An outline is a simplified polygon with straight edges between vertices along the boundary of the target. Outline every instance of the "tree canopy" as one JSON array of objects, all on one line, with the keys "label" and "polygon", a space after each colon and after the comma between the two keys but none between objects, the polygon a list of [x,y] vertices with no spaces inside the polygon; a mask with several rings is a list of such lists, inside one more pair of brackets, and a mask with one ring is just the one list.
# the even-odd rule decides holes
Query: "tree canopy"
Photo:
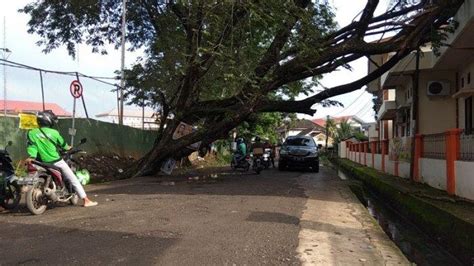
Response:
[{"label": "tree canopy", "polygon": [[[126,72],[128,97],[132,102],[143,103],[150,106],[162,105],[163,119],[173,113],[174,120],[162,119],[163,123],[155,146],[142,164],[140,174],[154,172],[159,168],[159,162],[168,157],[178,157],[186,154],[182,149],[191,143],[202,141],[208,143],[224,135],[256,113],[273,112],[315,114],[313,106],[318,103],[324,105],[336,104],[331,97],[356,90],[379,77],[403,58],[421,45],[434,40],[439,44],[450,29],[452,17],[463,0],[403,0],[393,1],[387,11],[379,15],[375,15],[379,0],[368,0],[365,7],[350,25],[339,27],[334,20],[334,12],[327,0],[276,0],[272,1],[242,0],[215,1],[211,0],[138,0],[127,2],[127,41],[131,50],[144,49],[145,55]],[[73,57],[77,43],[85,43],[91,46],[93,51],[105,53],[104,45],[110,43],[119,46],[121,36],[120,25],[123,1],[106,0],[102,1],[87,0],[81,1],[56,0],[52,1],[34,1],[20,11],[31,15],[28,32],[40,35],[38,44],[43,46],[45,53],[64,44]],[[319,91],[313,91],[319,77],[360,58],[383,53],[393,53],[392,57],[367,76],[349,83]],[[179,120],[198,126],[200,130],[178,140],[172,140],[171,136]],[[307,94],[305,99],[295,100],[296,95]],[[367,41],[372,37],[377,37],[377,41]]]}]

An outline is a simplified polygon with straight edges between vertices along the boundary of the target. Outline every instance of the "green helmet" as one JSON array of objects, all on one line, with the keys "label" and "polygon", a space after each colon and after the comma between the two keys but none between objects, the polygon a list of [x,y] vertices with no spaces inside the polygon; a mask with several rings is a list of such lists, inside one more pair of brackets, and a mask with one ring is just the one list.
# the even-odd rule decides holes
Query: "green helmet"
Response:
[{"label": "green helmet", "polygon": [[76,176],[81,184],[84,185],[85,185],[89,184],[90,180],[90,174],[88,170],[84,169],[80,170],[75,172]]}]

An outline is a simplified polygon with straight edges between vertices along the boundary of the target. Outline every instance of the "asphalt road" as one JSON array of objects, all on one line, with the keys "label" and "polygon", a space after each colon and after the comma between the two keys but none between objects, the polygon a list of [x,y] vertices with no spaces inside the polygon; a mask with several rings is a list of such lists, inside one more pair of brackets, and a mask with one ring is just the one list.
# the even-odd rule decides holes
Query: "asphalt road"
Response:
[{"label": "asphalt road", "polygon": [[[0,265],[21,264],[35,264],[62,265],[74,263],[79,264],[124,264],[147,265],[151,264],[180,265],[252,265],[259,264],[282,265],[302,264],[301,252],[306,252],[306,260],[311,260],[309,249],[305,248],[301,251],[302,231],[306,229],[301,219],[305,212],[318,210],[317,202],[307,206],[308,198],[313,192],[304,190],[326,189],[320,181],[317,186],[306,185],[313,180],[335,180],[338,176],[332,176],[332,172],[323,168],[322,173],[279,172],[275,170],[265,171],[259,176],[248,173],[232,173],[224,172],[213,178],[194,180],[178,178],[164,182],[152,177],[147,177],[88,186],[87,190],[90,197],[98,201],[100,205],[93,208],[65,206],[54,207],[41,216],[32,216],[23,208],[16,213],[0,213]],[[366,228],[361,228],[362,237],[370,242],[371,237]],[[383,262],[383,258],[377,258],[373,261]],[[367,219],[368,214],[357,214]],[[363,261],[355,256],[355,262]],[[366,256],[364,262],[372,258]]]}]

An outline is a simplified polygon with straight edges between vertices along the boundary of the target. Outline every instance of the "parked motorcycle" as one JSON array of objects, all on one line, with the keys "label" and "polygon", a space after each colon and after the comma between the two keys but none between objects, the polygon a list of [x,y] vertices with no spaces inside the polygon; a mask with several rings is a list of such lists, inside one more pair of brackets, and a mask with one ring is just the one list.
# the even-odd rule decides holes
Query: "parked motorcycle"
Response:
[{"label": "parked motorcycle", "polygon": [[271,149],[267,148],[264,151],[262,160],[263,159],[262,163],[264,168],[267,169],[270,167],[271,163]]},{"label": "parked motorcycle", "polygon": [[264,152],[263,148],[254,148],[252,152],[252,168],[258,175],[263,169],[263,160]]},{"label": "parked motorcycle", "polygon": [[16,177],[14,167],[12,163],[12,160],[7,150],[8,147],[12,145],[12,141],[8,141],[7,146],[2,150],[0,150],[0,205],[4,208],[9,210],[14,209],[18,206],[21,198],[21,187],[18,183],[18,178]]},{"label": "parked motorcycle", "polygon": [[247,171],[250,169],[251,163],[250,156],[241,157],[243,156],[237,153],[234,153],[232,157],[231,164],[231,166],[232,170],[243,169],[241,170]]},{"label": "parked motorcycle", "polygon": [[[29,189],[26,195],[26,204],[28,209],[32,214],[39,215],[45,212],[49,203],[69,203],[72,205],[78,204],[79,198],[72,186],[67,180],[63,179],[62,173],[60,169],[54,165],[41,162],[34,160],[28,167],[28,171],[32,177],[31,189]],[[78,147],[86,142],[86,139],[82,139],[77,147],[63,153],[62,158],[69,164],[75,164],[73,156],[83,151],[77,148]],[[75,169],[75,165],[71,166]]]}]

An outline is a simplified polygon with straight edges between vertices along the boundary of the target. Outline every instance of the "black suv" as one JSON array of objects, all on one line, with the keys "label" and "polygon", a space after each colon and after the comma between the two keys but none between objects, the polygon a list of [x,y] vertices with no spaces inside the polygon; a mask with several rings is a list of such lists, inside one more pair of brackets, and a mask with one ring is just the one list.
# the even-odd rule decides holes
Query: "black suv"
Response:
[{"label": "black suv", "polygon": [[280,150],[279,166],[279,170],[284,170],[289,167],[296,167],[311,168],[315,172],[319,172],[319,159],[318,148],[315,142],[312,137],[306,136],[293,136],[287,138],[283,144]]}]

